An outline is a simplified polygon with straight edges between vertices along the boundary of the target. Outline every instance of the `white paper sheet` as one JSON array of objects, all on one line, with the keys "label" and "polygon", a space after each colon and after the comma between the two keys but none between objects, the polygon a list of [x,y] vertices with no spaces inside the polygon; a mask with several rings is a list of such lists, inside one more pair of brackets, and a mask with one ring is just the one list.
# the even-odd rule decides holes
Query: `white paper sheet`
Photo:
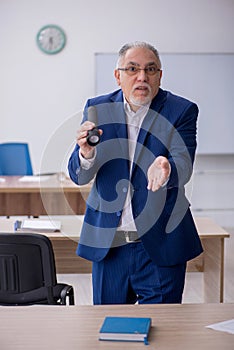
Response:
[{"label": "white paper sheet", "polygon": [[23,182],[34,182],[47,181],[52,177],[48,176],[25,176],[21,177],[18,181]]},{"label": "white paper sheet", "polygon": [[34,219],[30,220],[31,219],[22,221],[21,229],[23,230],[25,229],[30,230],[30,229],[34,230],[49,231],[60,231],[61,227],[61,222],[59,221],[52,221],[46,220]]},{"label": "white paper sheet", "polygon": [[234,334],[234,319],[230,319],[232,320],[229,320],[222,322],[214,324],[212,324],[205,327],[209,328],[220,331],[227,332],[233,334]]}]

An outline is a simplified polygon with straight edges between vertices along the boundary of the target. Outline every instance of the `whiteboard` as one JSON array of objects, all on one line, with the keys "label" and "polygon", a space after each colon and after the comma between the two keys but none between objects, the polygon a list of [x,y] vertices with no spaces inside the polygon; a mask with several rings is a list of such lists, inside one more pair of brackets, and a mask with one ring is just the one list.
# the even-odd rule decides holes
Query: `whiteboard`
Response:
[{"label": "whiteboard", "polygon": [[[198,54],[184,53],[169,53],[160,55],[162,63],[163,75],[161,86],[164,89],[189,99],[197,104],[199,108],[198,127],[198,136],[197,134],[198,146],[197,153],[202,154],[230,154],[234,153],[234,54],[229,54],[213,53],[209,54],[205,53]],[[108,93],[119,88],[114,78],[113,72],[115,68],[118,56],[113,53],[95,53],[95,81],[96,95]]]}]

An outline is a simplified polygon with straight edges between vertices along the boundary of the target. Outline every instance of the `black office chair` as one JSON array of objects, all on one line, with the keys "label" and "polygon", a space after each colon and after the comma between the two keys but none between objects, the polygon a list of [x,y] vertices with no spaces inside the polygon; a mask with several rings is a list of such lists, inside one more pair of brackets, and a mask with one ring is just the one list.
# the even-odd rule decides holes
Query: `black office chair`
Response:
[{"label": "black office chair", "polygon": [[23,175],[33,175],[33,171],[31,161],[29,150],[29,147],[27,143],[13,142],[9,142],[5,143],[0,143],[0,175],[14,175],[18,176]]},{"label": "black office chair", "polygon": [[52,305],[57,304],[62,305],[66,305],[68,299],[69,305],[74,305],[74,291],[72,286],[67,284],[57,283],[55,262],[53,248],[50,239],[42,234],[24,233],[0,233],[0,305],[22,305],[43,304]]}]

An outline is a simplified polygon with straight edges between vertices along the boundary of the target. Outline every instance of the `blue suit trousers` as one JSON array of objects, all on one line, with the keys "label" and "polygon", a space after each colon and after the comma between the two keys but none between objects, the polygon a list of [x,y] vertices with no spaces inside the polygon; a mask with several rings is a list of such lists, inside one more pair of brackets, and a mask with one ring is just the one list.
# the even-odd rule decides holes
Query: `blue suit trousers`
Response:
[{"label": "blue suit trousers", "polygon": [[101,262],[93,262],[93,271],[92,275],[93,289],[93,302],[95,305],[104,304],[134,304],[137,302],[140,304],[169,303],[181,303],[185,279],[186,263],[173,266],[157,266],[149,257],[143,246],[142,242],[134,242],[115,248],[111,248],[107,256]]}]

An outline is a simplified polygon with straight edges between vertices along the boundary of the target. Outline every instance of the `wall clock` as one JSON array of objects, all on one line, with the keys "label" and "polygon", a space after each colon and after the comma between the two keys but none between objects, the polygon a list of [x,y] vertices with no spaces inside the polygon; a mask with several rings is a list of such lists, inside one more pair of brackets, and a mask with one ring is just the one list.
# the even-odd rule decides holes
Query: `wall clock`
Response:
[{"label": "wall clock", "polygon": [[37,44],[41,51],[42,51],[47,54],[56,54],[60,52],[64,47],[66,43],[66,37],[65,33],[62,28],[56,25],[51,25],[51,24],[43,27],[39,30],[36,38]]}]

